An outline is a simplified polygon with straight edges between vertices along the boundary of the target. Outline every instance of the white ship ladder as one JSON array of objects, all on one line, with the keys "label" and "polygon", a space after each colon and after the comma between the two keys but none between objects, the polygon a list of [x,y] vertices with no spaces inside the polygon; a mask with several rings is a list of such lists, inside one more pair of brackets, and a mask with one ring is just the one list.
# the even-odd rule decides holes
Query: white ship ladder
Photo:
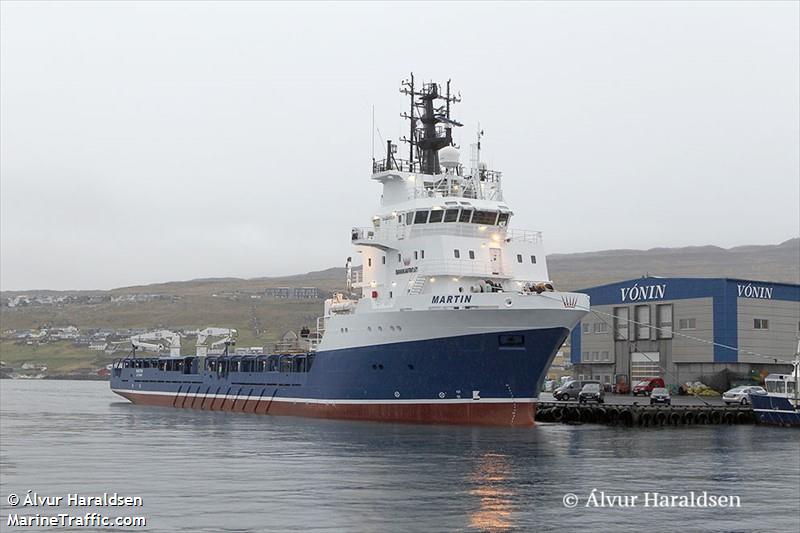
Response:
[{"label": "white ship ladder", "polygon": [[425,277],[421,275],[417,275],[414,280],[409,290],[409,295],[416,295],[421,294],[425,284]]}]

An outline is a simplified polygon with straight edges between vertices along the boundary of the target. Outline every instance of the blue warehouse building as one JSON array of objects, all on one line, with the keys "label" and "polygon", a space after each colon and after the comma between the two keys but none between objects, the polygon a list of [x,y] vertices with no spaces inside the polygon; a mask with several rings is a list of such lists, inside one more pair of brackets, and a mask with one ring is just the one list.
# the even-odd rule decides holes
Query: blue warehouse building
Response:
[{"label": "blue warehouse building", "polygon": [[597,379],[604,383],[614,383],[625,378],[633,383],[644,377],[663,377],[668,385],[677,386],[689,381],[700,381],[719,388],[767,372],[787,371],[796,349],[800,325],[800,285],[725,278],[666,278],[646,277],[579,290],[590,296],[592,310],[571,333],[570,357],[576,378]]}]

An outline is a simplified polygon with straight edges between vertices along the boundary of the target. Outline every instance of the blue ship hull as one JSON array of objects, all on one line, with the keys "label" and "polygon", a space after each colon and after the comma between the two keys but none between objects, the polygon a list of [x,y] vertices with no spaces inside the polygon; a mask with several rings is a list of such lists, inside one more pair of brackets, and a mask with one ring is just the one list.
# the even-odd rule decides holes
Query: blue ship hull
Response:
[{"label": "blue ship hull", "polygon": [[786,397],[766,395],[751,395],[750,398],[753,410],[759,422],[764,424],[794,427],[800,428],[800,411],[797,410]]},{"label": "blue ship hull", "polygon": [[184,356],[180,371],[144,368],[140,359],[124,359],[115,364],[111,381],[112,390],[136,403],[200,409],[352,419],[497,425],[533,425],[535,402],[550,363],[568,335],[566,327],[452,337],[324,351],[302,356],[304,364],[272,371],[260,371],[253,361],[267,357],[251,358],[244,371],[239,371],[242,357],[206,358],[217,362],[215,369],[197,368],[197,358]]}]

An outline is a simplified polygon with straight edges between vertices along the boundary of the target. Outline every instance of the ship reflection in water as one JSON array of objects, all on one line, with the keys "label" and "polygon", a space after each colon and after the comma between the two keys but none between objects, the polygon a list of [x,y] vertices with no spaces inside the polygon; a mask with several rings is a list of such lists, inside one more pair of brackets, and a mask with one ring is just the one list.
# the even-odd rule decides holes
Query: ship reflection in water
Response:
[{"label": "ship reflection in water", "polygon": [[[320,532],[429,531],[529,531],[566,530],[629,531],[677,529],[675,519],[688,531],[800,531],[797,503],[800,499],[800,439],[781,428],[742,425],[638,430],[588,425],[541,424],[531,428],[497,428],[349,422],[140,406],[116,399],[101,382],[10,380],[0,383],[0,517],[12,513],[5,496],[33,488],[42,495],[119,493],[143,498],[148,531],[196,533],[286,531]],[[741,509],[564,508],[563,496],[572,491],[584,501],[592,488],[620,495],[658,491],[665,494],[682,494],[689,490],[740,496]],[[53,513],[70,512],[75,508],[52,509]]]},{"label": "ship reflection in water", "polygon": [[508,481],[511,474],[508,456],[502,454],[486,453],[478,461],[476,470],[470,481],[477,486],[469,490],[470,494],[479,498],[479,506],[478,510],[470,514],[470,527],[485,531],[496,531],[507,530],[512,527],[512,499],[515,493],[509,488]]}]

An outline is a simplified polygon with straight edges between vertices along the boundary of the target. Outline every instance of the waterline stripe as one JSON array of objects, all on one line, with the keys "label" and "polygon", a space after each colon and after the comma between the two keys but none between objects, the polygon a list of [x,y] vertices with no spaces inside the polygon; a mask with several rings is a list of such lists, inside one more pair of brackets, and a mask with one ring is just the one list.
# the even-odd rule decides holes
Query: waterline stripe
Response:
[{"label": "waterline stripe", "polygon": [[[447,404],[470,403],[537,403],[539,398],[484,398],[476,399],[470,398],[420,399],[321,399],[274,396],[274,402],[285,402],[328,405],[341,404]],[[130,389],[111,389],[111,391],[118,394],[177,396],[179,393],[163,391],[150,391]],[[206,398],[210,399],[219,398],[238,401],[243,400],[261,402],[270,400],[270,398],[255,398],[242,395],[209,394]]]}]

